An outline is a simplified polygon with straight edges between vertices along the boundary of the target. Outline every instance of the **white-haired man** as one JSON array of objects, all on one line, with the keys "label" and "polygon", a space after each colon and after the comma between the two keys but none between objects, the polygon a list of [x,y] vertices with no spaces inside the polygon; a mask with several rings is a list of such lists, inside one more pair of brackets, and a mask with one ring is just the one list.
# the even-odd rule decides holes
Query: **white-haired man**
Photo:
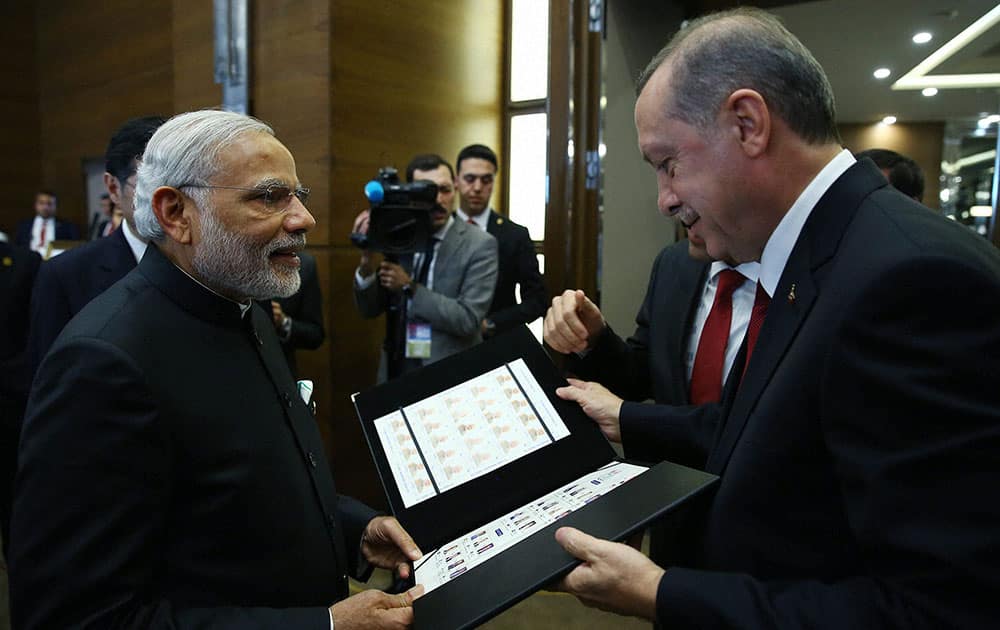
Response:
[{"label": "white-haired man", "polygon": [[203,111],[179,115],[163,125],[149,141],[138,175],[134,200],[137,232],[152,243],[136,270],[88,305],[69,323],[40,366],[24,425],[12,529],[10,574],[13,623],[19,628],[114,627],[338,628],[405,626],[411,621],[413,592],[393,597],[373,590],[348,598],[348,573],[360,574],[367,563],[408,572],[407,561],[419,557],[419,550],[395,519],[379,516],[357,501],[337,495],[314,419],[300,398],[268,315],[251,300],[291,295],[300,287],[298,255],[315,221],[304,205],[309,190],[301,187],[291,154],[259,120],[227,112]]}]

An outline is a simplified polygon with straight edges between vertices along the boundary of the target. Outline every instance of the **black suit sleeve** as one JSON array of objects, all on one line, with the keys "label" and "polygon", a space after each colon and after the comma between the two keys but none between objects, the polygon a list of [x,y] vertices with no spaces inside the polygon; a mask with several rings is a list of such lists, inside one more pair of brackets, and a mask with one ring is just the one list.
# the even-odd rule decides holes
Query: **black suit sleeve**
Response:
[{"label": "black suit sleeve", "polygon": [[[748,575],[668,568],[659,586],[657,605],[659,621],[666,627],[801,628],[992,628],[1000,616],[1000,572],[1000,503],[996,499],[1000,428],[997,377],[1000,372],[1000,331],[995,318],[1000,309],[998,278],[983,269],[938,256],[905,263],[876,279],[855,278],[869,283],[846,308],[840,328],[832,331],[831,352],[823,367],[817,415],[839,484],[844,514],[868,568],[868,574],[835,581],[757,579]],[[955,323],[954,301],[976,296],[976,308],[962,309],[962,322]],[[948,287],[948,295],[927,295],[927,287]]]},{"label": "black suit sleeve", "polygon": [[[114,346],[98,339],[82,338],[58,344],[40,368],[24,428],[12,526],[12,555],[9,562],[13,624],[25,630],[48,628],[310,628],[329,630],[329,615],[325,607],[282,609],[258,608],[179,608],[157,591],[157,571],[167,536],[169,503],[176,500],[172,465],[184,459],[172,450],[171,436],[162,429],[152,395],[135,363]],[[88,409],[88,421],[83,423],[78,409]],[[63,367],[70,366],[72,378],[66,378]]]},{"label": "black suit sleeve", "polygon": [[522,324],[529,323],[544,315],[549,302],[548,292],[538,266],[538,262],[534,246],[527,229],[521,226],[517,230],[511,232],[514,246],[509,263],[515,280],[520,286],[521,303],[496,311],[489,316],[495,324],[498,333]]}]

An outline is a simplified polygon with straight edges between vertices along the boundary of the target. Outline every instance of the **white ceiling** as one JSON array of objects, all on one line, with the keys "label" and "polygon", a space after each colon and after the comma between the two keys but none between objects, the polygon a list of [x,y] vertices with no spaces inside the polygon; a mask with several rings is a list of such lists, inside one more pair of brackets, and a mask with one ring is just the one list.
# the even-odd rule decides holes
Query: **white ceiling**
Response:
[{"label": "white ceiling", "polygon": [[[936,96],[924,97],[919,90],[893,91],[890,87],[893,82],[996,5],[996,0],[820,0],[770,8],[813,53],[828,73],[836,98],[839,122],[875,122],[887,115],[896,115],[899,122],[934,121],[976,118],[983,112],[1000,112],[1000,88],[940,90]],[[1000,26],[995,26],[931,73],[1000,72]],[[915,45],[910,39],[917,31],[929,31],[935,37],[925,45]],[[871,73],[879,66],[889,67],[893,74],[884,81],[876,80]]]}]

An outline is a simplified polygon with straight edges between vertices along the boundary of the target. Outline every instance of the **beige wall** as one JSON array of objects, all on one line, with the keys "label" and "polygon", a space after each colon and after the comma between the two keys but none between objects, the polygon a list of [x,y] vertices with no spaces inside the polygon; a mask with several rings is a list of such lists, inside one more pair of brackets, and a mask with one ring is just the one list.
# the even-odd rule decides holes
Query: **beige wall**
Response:
[{"label": "beige wall", "polygon": [[653,170],[642,159],[638,149],[633,117],[635,79],[651,58],[656,53],[679,23],[679,11],[663,7],[657,14],[646,11],[628,0],[609,0],[608,6],[607,38],[605,44],[605,88],[607,99],[604,123],[604,140],[607,150],[604,162],[601,292],[601,309],[611,326],[625,335],[634,331],[634,319],[645,293],[652,261],[664,246],[675,241],[676,223],[659,214],[656,203],[656,185]]}]

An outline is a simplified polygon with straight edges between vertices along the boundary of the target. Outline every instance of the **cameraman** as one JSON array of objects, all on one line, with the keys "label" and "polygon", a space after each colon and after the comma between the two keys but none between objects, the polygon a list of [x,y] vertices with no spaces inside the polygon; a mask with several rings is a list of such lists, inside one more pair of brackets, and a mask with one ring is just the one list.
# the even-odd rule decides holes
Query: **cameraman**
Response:
[{"label": "cameraman", "polygon": [[[466,223],[454,219],[451,212],[454,195],[454,174],[451,166],[440,155],[428,154],[415,157],[406,169],[407,182],[426,179],[438,185],[437,206],[431,212],[433,235],[424,251],[401,255],[398,264],[385,259],[376,267],[368,250],[363,251],[355,275],[355,300],[363,317],[374,318],[386,311],[392,301],[398,301],[405,319],[400,326],[388,325],[387,330],[399,331],[395,339],[387,339],[384,345],[378,373],[378,382],[387,381],[390,374],[402,374],[472,346],[481,341],[481,323],[491,303],[498,273],[497,243],[494,237]],[[355,220],[353,232],[367,235],[370,211],[364,211]],[[386,350],[394,346],[405,349],[390,357]]]}]

